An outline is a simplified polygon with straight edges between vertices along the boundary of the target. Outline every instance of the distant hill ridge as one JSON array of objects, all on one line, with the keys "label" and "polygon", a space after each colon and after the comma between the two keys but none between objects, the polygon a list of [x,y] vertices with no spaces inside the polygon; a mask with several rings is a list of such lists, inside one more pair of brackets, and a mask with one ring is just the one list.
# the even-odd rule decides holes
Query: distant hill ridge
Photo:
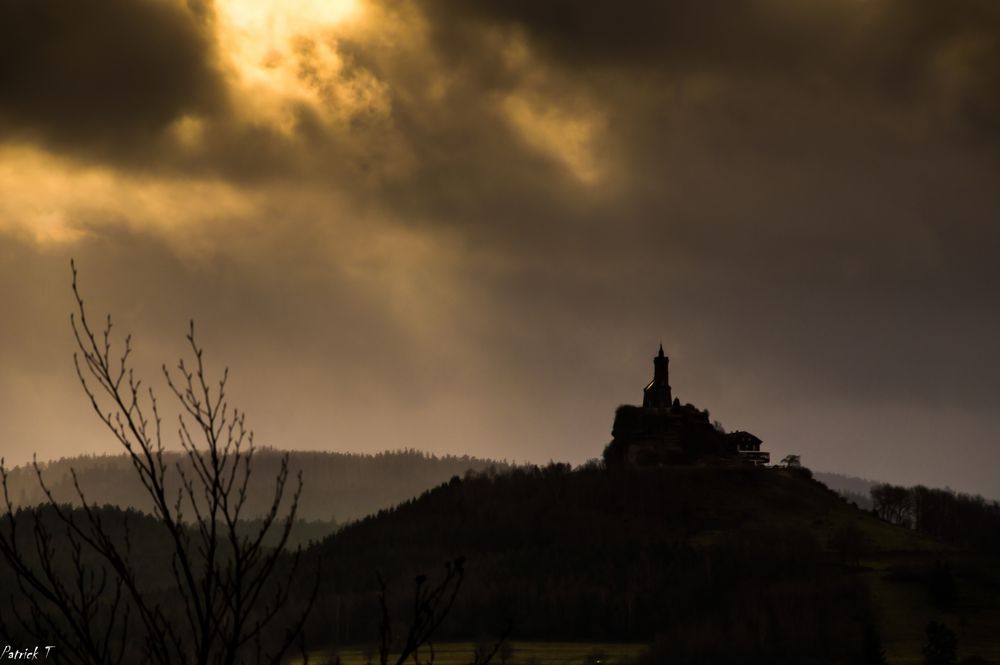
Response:
[{"label": "distant hill ridge", "polygon": [[[289,451],[290,478],[302,470],[303,488],[298,515],[303,520],[345,523],[396,505],[458,475],[494,468],[501,470],[511,468],[511,463],[467,456],[439,456],[410,449],[368,454],[310,451]],[[59,502],[77,503],[69,469],[75,469],[88,501],[149,512],[148,498],[127,456],[123,455],[81,456],[40,463],[46,482]],[[255,452],[249,494],[248,517],[265,513],[273,496],[273,485],[284,451],[261,447]],[[31,466],[25,465],[10,470],[9,487],[12,500],[19,505],[34,505],[42,502],[44,497]],[[182,459],[181,453],[167,453],[168,468],[173,472],[167,486],[177,487],[175,463]]]},{"label": "distant hill ridge", "polygon": [[[455,475],[482,471],[492,467],[501,470],[514,467],[511,462],[469,456],[437,455],[410,449],[371,454],[316,451],[289,451],[292,472],[303,469],[304,488],[299,516],[304,520],[342,523],[360,518],[410,499]],[[81,455],[41,463],[46,480],[59,500],[74,503],[75,497],[69,474],[70,467],[76,469],[88,498],[101,503],[148,511],[147,497],[125,455]],[[870,490],[880,482],[838,473],[814,471],[814,478],[865,510],[872,507]],[[253,514],[265,510],[266,482],[274,478],[282,451],[263,447],[255,453],[256,460],[254,469],[257,504],[251,506]],[[44,498],[30,465],[11,469],[10,482],[11,497],[20,505],[38,504]],[[177,453],[168,453],[172,464],[181,456]]]},{"label": "distant hill ridge", "polygon": [[881,482],[843,474],[827,472],[814,472],[813,477],[848,500],[854,502],[860,509],[872,509],[871,489]]}]

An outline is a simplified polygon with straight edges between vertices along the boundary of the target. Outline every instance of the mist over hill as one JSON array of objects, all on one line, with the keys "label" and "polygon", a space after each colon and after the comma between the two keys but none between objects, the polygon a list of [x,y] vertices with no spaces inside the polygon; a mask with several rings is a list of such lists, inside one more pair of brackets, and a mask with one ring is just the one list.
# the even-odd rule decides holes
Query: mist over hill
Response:
[{"label": "mist over hill", "polygon": [[848,500],[855,503],[861,509],[871,509],[873,505],[870,491],[879,484],[879,482],[853,476],[837,473],[813,471],[813,477]]},{"label": "mist over hill", "polygon": [[[303,484],[298,513],[299,520],[341,524],[396,505],[454,476],[489,468],[506,469],[509,463],[467,456],[439,456],[412,450],[398,450],[371,455],[349,453],[289,451],[290,479],[301,471]],[[44,479],[56,500],[62,503],[79,504],[71,474],[74,469],[88,502],[150,512],[149,498],[126,455],[109,456],[81,456],[40,463]],[[270,505],[274,484],[284,452],[263,447],[255,452],[249,490],[247,517],[262,515]],[[18,505],[35,505],[46,500],[31,465],[11,469],[8,481],[11,499]],[[168,486],[176,490],[178,481],[176,463],[187,469],[189,463],[180,453],[167,453]]]}]

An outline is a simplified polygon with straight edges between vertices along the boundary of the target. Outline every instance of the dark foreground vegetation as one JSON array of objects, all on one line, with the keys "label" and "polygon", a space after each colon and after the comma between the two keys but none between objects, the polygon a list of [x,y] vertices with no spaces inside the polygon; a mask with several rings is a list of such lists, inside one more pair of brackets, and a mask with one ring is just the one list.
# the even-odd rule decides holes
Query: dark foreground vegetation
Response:
[{"label": "dark foreground vegetation", "polygon": [[[451,611],[434,633],[437,640],[489,641],[511,624],[512,640],[642,642],[654,645],[643,663],[879,663],[904,654],[923,662],[929,616],[946,632],[935,638],[947,648],[949,634],[957,641],[956,658],[992,654],[987,623],[996,619],[1000,579],[994,558],[947,546],[858,510],[799,470],[681,467],[612,473],[595,466],[571,471],[565,464],[459,476],[417,498],[353,524],[303,553],[283,612],[294,617],[308,604],[319,568],[319,588],[303,631],[309,649],[351,644],[378,644],[382,632],[378,572],[383,579],[395,636],[403,635],[412,618],[413,580],[426,573],[430,584],[444,576],[443,562],[463,553],[467,573]],[[100,519],[123,541],[125,520],[130,525],[133,558],[144,589],[169,614],[184,613],[171,589],[172,579],[163,530],[153,517],[107,507]],[[11,570],[0,567],[0,590],[17,589]],[[54,558],[72,580],[71,552],[61,552]],[[291,554],[279,561],[276,579],[291,570]],[[280,630],[261,637],[279,641]],[[20,537],[31,540],[31,529],[24,529]]]}]

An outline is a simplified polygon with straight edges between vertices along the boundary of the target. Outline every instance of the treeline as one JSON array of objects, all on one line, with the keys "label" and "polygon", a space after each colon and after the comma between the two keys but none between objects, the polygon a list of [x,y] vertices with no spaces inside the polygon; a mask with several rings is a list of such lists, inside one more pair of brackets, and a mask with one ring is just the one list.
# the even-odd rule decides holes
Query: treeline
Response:
[{"label": "treeline", "polygon": [[[289,465],[291,477],[301,471],[303,478],[303,491],[300,499],[298,517],[303,520],[322,523],[320,528],[311,530],[311,536],[319,537],[324,528],[329,534],[333,522],[344,523],[395,505],[468,470],[480,471],[492,467],[500,469],[507,468],[507,463],[466,456],[436,456],[414,450],[400,450],[371,455],[301,451],[290,452]],[[65,458],[41,464],[44,479],[57,502],[76,505],[78,501],[70,471],[74,469],[89,503],[150,511],[149,497],[126,455]],[[247,516],[257,516],[266,513],[273,495],[273,483],[281,463],[282,451],[263,448],[255,451],[248,495]],[[45,497],[38,483],[34,469],[28,465],[11,469],[9,479],[10,496],[16,505],[29,506],[45,502]],[[177,462],[191,476],[190,462],[178,453],[168,453],[168,489],[173,492],[180,488],[175,466]]]},{"label": "treeline", "polygon": [[963,548],[994,554],[1000,554],[1000,503],[975,496],[955,492],[951,490],[933,489],[922,486],[906,487],[887,484],[881,484],[870,489],[874,512],[882,519],[893,524],[914,529],[940,541]]}]

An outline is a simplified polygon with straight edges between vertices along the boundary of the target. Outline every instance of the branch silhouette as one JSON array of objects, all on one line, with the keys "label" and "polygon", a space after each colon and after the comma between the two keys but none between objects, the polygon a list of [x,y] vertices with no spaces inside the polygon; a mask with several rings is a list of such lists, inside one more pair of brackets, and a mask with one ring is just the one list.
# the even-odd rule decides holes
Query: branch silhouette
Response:
[{"label": "branch silhouette", "polygon": [[[132,336],[115,344],[110,314],[100,330],[90,322],[79,287],[75,263],[71,263],[75,310],[69,318],[77,347],[73,361],[78,379],[95,413],[123,448],[152,503],[153,515],[169,543],[171,587],[181,611],[166,610],[147,583],[139,578],[132,557],[132,531],[126,518],[120,538],[85,494],[74,470],[71,477],[80,509],[58,504],[36,459],[32,464],[47,503],[32,509],[16,509],[8,492],[7,471],[0,459],[4,506],[0,553],[14,570],[22,597],[18,604],[11,599],[12,614],[24,632],[60,643],[60,657],[67,662],[96,665],[148,662],[161,664],[232,665],[247,663],[278,665],[301,638],[304,623],[316,597],[319,578],[316,574],[311,594],[290,620],[277,621],[290,598],[291,582],[298,570],[300,549],[289,555],[285,551],[296,516],[302,489],[301,472],[291,479],[287,454],[282,458],[269,508],[249,534],[238,528],[245,516],[254,452],[253,432],[246,427],[245,413],[230,406],[227,396],[228,369],[216,381],[209,378],[192,321],[186,335],[191,359],[181,359],[174,370],[161,367],[168,387],[179,406],[176,434],[186,466],[164,462],[163,423],[156,393],[144,385],[131,364]],[[167,476],[173,470],[181,480],[176,492],[167,489]],[[277,534],[276,543],[264,544],[269,534]]]}]

